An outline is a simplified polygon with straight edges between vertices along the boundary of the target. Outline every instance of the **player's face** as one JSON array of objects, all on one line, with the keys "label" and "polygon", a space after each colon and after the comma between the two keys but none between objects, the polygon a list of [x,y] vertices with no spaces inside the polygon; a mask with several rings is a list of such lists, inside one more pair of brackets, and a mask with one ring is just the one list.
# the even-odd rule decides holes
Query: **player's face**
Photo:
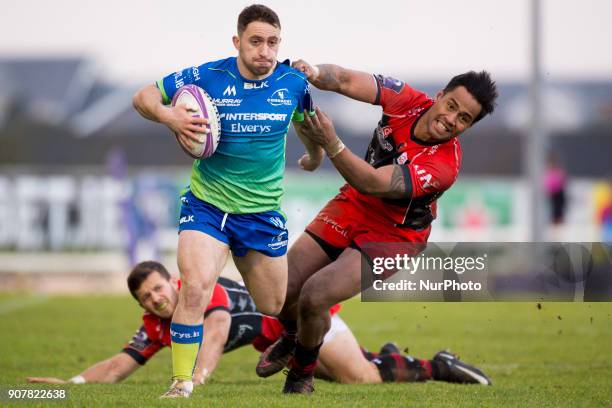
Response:
[{"label": "player's face", "polygon": [[276,65],[277,55],[280,42],[280,29],[270,24],[262,22],[256,21],[248,24],[242,35],[233,37],[234,45],[238,51],[239,66],[247,70],[249,75],[247,79],[260,79],[270,74]]},{"label": "player's face", "polygon": [[441,92],[436,96],[436,101],[428,112],[428,132],[433,141],[439,142],[449,140],[459,135],[470,127],[475,119],[481,111],[482,107],[474,97],[469,93],[465,87],[460,86],[446,93]]},{"label": "player's face", "polygon": [[171,318],[178,302],[178,295],[176,281],[173,279],[169,281],[157,272],[153,272],[143,281],[140,287],[135,293],[140,305],[149,312],[156,315],[161,318]]}]

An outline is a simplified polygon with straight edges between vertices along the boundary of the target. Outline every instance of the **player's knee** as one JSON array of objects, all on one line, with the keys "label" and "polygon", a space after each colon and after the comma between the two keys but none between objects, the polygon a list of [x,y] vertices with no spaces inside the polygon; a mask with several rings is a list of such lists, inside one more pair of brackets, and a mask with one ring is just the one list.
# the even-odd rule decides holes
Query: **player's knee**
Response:
[{"label": "player's knee", "polygon": [[305,285],[300,294],[299,301],[299,308],[300,314],[305,315],[316,314],[322,311],[327,311],[331,305],[328,305],[328,301],[320,289],[317,288],[312,285]]},{"label": "player's knee", "polygon": [[258,308],[262,313],[271,316],[276,316],[281,313],[282,308],[282,304],[278,305],[266,305],[262,308]]},{"label": "player's knee", "polygon": [[264,299],[262,299],[256,302],[257,309],[264,314],[272,316],[279,315],[283,307],[284,301],[284,296],[269,296]]}]

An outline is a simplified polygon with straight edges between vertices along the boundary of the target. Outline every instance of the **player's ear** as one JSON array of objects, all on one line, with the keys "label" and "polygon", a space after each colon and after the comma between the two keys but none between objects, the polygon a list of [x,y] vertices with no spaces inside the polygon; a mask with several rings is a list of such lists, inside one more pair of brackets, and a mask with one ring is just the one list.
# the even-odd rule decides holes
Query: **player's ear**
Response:
[{"label": "player's ear", "polygon": [[174,277],[171,277],[169,281],[172,287],[175,291],[178,291],[178,278]]},{"label": "player's ear", "polygon": [[239,51],[240,42],[240,38],[236,35],[235,34],[232,38],[232,40],[233,44],[237,51],[238,49]]},{"label": "player's ear", "polygon": [[444,94],[444,91],[440,90],[442,91],[439,91],[436,95],[435,99],[436,101],[440,99]]}]

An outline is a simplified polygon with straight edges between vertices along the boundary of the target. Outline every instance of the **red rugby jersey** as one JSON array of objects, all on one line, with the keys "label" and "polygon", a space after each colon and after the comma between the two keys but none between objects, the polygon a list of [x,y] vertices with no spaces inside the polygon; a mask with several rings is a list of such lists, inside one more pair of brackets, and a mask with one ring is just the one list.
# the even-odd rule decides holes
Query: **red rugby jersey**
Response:
[{"label": "red rugby jersey", "polygon": [[410,194],[408,199],[386,199],[362,194],[347,184],[342,188],[346,195],[368,208],[368,213],[374,216],[382,216],[396,225],[419,229],[427,228],[436,216],[436,201],[454,182],[457,178],[461,161],[461,149],[457,137],[442,143],[425,143],[415,138],[413,133],[417,121],[435,102],[425,94],[412,88],[403,82],[393,78],[374,75],[378,90],[375,104],[382,106],[383,112],[365,156],[365,160],[376,168],[387,165],[398,164],[404,169],[407,183],[406,187]]}]

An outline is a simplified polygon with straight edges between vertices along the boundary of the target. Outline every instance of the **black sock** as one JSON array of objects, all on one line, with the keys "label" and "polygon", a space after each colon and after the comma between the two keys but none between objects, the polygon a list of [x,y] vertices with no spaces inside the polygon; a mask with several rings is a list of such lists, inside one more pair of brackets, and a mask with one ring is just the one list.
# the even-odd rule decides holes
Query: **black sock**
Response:
[{"label": "black sock", "polygon": [[431,377],[426,367],[421,360],[414,359],[411,357],[395,353],[380,355],[371,362],[377,366],[383,382],[412,382],[425,381]]},{"label": "black sock", "polygon": [[283,319],[279,318],[278,320],[283,326],[288,334],[293,334],[297,333],[297,320],[293,320]]},{"label": "black sock", "polygon": [[363,355],[368,361],[372,361],[374,359],[378,357],[379,353],[371,352],[365,348],[361,346],[360,345],[360,349]]},{"label": "black sock", "polygon": [[285,339],[295,341],[297,337],[297,321],[295,320],[287,320],[279,318],[279,320],[283,326],[284,328],[282,335]]},{"label": "black sock", "polygon": [[291,368],[301,374],[309,374],[313,372],[315,368],[319,353],[320,348],[322,343],[318,345],[313,348],[306,347],[301,344],[298,339],[295,351],[294,357],[292,360]]}]

